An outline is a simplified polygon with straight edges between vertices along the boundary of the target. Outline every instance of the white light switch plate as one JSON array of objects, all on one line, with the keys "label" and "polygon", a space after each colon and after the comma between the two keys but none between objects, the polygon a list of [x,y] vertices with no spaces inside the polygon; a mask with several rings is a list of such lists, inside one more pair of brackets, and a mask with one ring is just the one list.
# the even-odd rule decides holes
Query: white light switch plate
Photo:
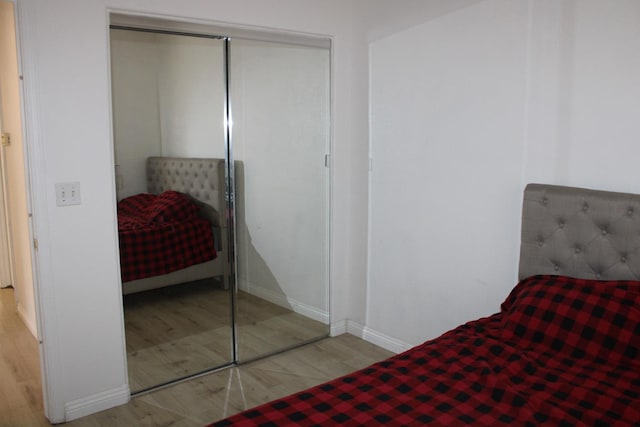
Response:
[{"label": "white light switch plate", "polygon": [[61,206],[80,205],[81,201],[80,194],[80,182],[74,182],[70,183],[55,183],[56,195],[56,200],[57,206]]}]

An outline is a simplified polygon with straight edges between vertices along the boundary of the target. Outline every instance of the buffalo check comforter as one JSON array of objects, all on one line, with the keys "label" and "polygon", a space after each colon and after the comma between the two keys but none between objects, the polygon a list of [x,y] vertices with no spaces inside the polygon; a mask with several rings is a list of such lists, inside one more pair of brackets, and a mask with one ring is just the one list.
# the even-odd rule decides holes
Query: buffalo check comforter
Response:
[{"label": "buffalo check comforter", "polygon": [[484,426],[506,425],[511,426],[640,426],[640,282],[583,280],[557,276],[536,276],[521,281],[512,291],[497,314],[465,324],[435,339],[357,372],[217,422],[212,426],[376,426],[409,426],[418,425],[451,426],[463,425]]},{"label": "buffalo check comforter", "polygon": [[144,193],[125,198],[118,203],[118,218],[121,277],[123,282],[165,274],[216,258],[212,227],[210,222],[198,215],[199,207],[187,195],[174,191],[168,191],[158,195]]}]

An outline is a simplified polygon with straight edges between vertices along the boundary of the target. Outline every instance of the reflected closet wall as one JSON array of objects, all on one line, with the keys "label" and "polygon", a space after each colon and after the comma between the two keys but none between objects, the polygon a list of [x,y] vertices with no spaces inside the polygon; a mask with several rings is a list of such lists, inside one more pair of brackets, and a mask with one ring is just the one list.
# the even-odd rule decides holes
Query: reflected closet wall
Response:
[{"label": "reflected closet wall", "polygon": [[[328,40],[297,37],[112,15],[111,40],[111,64],[116,188],[118,196],[119,235],[129,379],[133,394],[216,369],[261,357],[328,336],[329,151],[330,55]],[[148,262],[131,253],[129,224],[139,228],[180,227],[171,221],[191,220],[191,214],[181,209],[178,215],[157,215],[158,200],[168,198],[193,203],[198,221],[208,220],[215,258],[167,273],[148,272],[152,277],[129,276],[129,268]],[[195,241],[189,240],[189,250],[173,252],[167,266],[186,258]],[[150,224],[138,222],[153,216]]]}]

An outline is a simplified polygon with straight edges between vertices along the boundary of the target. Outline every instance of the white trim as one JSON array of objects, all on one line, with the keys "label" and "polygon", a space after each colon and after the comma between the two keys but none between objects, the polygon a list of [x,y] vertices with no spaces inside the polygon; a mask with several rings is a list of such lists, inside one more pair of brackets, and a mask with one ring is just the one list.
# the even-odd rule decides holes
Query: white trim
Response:
[{"label": "white trim", "polygon": [[329,313],[326,311],[299,301],[282,294],[254,285],[246,281],[241,281],[239,284],[239,289],[252,295],[270,302],[284,308],[290,309],[299,314],[325,324],[329,324]]},{"label": "white trim", "polygon": [[36,323],[33,321],[35,320],[26,314],[24,307],[20,302],[17,305],[17,311],[19,315],[23,322],[31,333],[37,340],[38,334]]},{"label": "white trim", "polygon": [[333,92],[334,82],[333,70],[334,58],[333,39],[329,38],[330,42],[329,53],[328,77],[327,104],[328,113],[327,130],[327,138],[325,147],[325,151],[329,157],[329,161],[325,173],[325,274],[324,282],[325,286],[325,304],[327,311],[327,324],[331,324],[332,312],[332,284],[334,283],[332,274],[333,264],[332,260],[333,248],[333,219],[332,210],[334,205],[333,196],[333,181],[334,169],[333,165],[334,161],[333,156],[333,131],[334,127],[333,116],[334,109],[333,102]]},{"label": "white trim", "polygon": [[69,402],[64,405],[65,415],[65,421],[71,421],[97,412],[128,403],[130,399],[130,391],[128,386],[124,385],[117,388],[95,394]]},{"label": "white trim", "polygon": [[335,337],[343,334],[347,332],[347,320],[342,320],[335,322],[331,323],[330,328],[330,335],[331,337]]},{"label": "white trim", "polygon": [[364,334],[365,326],[357,322],[351,320],[347,320],[346,322],[347,329],[347,333],[358,337],[362,339],[364,339]]},{"label": "white trim", "polygon": [[332,337],[340,335],[344,333],[348,333],[397,354],[405,351],[415,346],[414,345],[404,342],[372,329],[357,322],[347,319],[345,319],[331,324],[331,335]]},{"label": "white trim", "polygon": [[372,66],[371,59],[372,45],[370,42],[367,47],[367,69],[368,85],[367,89],[368,109],[368,126],[367,130],[368,142],[368,153],[367,190],[367,240],[366,255],[365,278],[365,322],[369,322],[370,317],[371,291],[371,274],[372,258],[371,254],[372,244],[372,218],[373,198],[374,194],[373,189],[373,169],[374,155],[373,150],[372,113]]},{"label": "white trim", "polygon": [[227,37],[241,39],[266,41],[270,42],[291,44],[315,48],[327,49],[331,48],[331,39],[326,36],[279,30],[232,24],[208,21],[186,20],[173,17],[115,9],[109,9],[111,25],[151,30],[172,31],[189,33],[215,37]]},{"label": "white trim", "polygon": [[[1,153],[0,166],[1,195],[2,199],[0,202],[2,211],[1,214],[3,224],[0,224],[2,239],[0,243],[4,246],[3,251],[6,251],[6,257],[2,263],[9,263],[2,266],[8,270],[8,281],[6,276],[1,279],[0,287],[6,287],[15,285],[15,261],[11,231],[10,216],[8,200],[8,189],[6,173],[6,157],[5,148],[3,145],[0,149]],[[17,29],[17,21],[15,18],[15,7],[14,9],[14,22]],[[2,109],[0,105],[0,123],[2,120]],[[18,48],[17,34],[16,36],[16,51]],[[23,116],[21,105],[21,119]],[[0,92],[0,102],[2,96]],[[22,101],[22,92],[21,95],[21,103]]]},{"label": "white trim", "polygon": [[[109,25],[110,15],[107,9],[104,18],[105,16],[105,37],[107,44],[107,71],[109,114],[109,130],[110,152],[113,164],[115,164],[115,143],[114,139],[112,86],[111,61],[111,42]],[[122,291],[123,287],[120,281],[117,287],[113,287],[117,293],[119,312],[120,327],[122,340],[122,357],[124,361],[124,377],[125,383],[124,387],[127,387],[130,397],[129,378],[128,372],[129,368],[127,361],[128,357],[126,343],[125,323],[124,314],[124,296]],[[110,168],[113,174],[111,179],[113,202],[112,206],[114,218],[117,218],[117,194],[115,168]],[[115,224],[113,224],[114,230],[112,235],[115,240],[114,243],[116,248],[119,248],[119,237],[117,227],[117,219]],[[121,277],[121,270],[119,252],[114,254],[118,277]]]},{"label": "white trim", "polygon": [[363,334],[362,338],[367,341],[370,342],[395,353],[400,353],[405,351],[415,346],[405,342],[404,342],[367,327],[364,327]]},{"label": "white trim", "polygon": [[56,309],[50,246],[49,245],[49,227],[46,203],[46,193],[45,158],[42,127],[39,115],[40,105],[38,86],[39,77],[37,42],[37,31],[34,21],[37,14],[34,10],[38,7],[32,2],[15,2],[16,27],[19,65],[23,78],[21,82],[23,113],[23,133],[25,153],[28,200],[32,216],[31,227],[32,238],[38,238],[38,250],[32,251],[32,264],[36,319],[39,340],[40,362],[43,394],[44,414],[51,423],[64,422],[64,407],[61,383],[60,355],[58,349]]},{"label": "white trim", "polygon": [[333,337],[341,335],[345,333],[355,336],[362,339],[364,338],[364,326],[357,322],[348,319],[344,319],[339,321],[332,323],[330,327],[330,336]]}]

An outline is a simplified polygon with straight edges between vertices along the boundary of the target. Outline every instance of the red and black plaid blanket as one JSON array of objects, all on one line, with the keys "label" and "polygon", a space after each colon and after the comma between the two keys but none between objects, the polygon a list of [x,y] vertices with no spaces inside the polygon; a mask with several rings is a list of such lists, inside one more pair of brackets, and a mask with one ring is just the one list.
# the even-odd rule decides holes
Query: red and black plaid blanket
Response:
[{"label": "red and black plaid blanket", "polygon": [[514,425],[521,426],[640,426],[640,282],[609,282],[581,280],[552,276],[536,276],[520,282],[502,305],[500,314],[468,323],[408,351],[354,373],[316,387],[244,412],[213,424],[213,426],[371,426],[375,425],[396,426],[428,425],[441,426],[471,425],[476,426]]},{"label": "red and black plaid blanket", "polygon": [[125,198],[118,203],[118,219],[121,274],[123,282],[164,274],[216,258],[212,228],[210,223],[198,215],[199,207],[185,195],[174,191],[168,191],[158,195],[153,195],[144,193]]}]

